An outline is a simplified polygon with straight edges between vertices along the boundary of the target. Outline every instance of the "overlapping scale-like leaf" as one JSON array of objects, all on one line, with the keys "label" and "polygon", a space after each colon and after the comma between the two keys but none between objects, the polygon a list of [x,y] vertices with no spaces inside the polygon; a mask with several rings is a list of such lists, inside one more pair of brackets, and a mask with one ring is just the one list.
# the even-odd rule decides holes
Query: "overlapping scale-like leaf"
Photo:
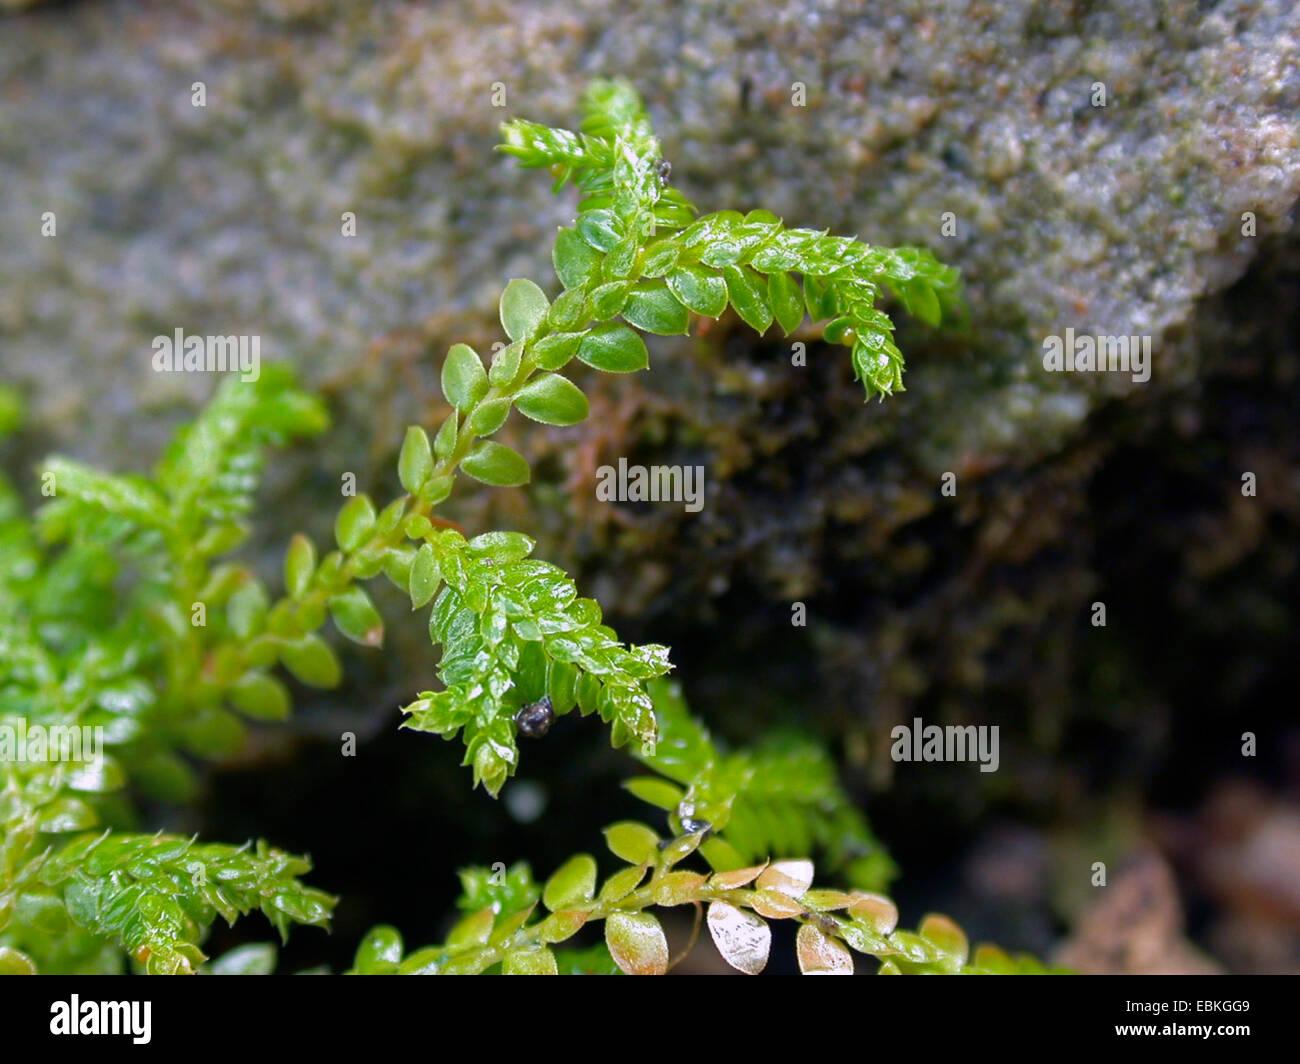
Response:
[{"label": "overlapping scale-like leaf", "polygon": [[[644,684],[670,670],[665,646],[625,646],[602,620],[597,602],[579,597],[572,579],[556,566],[530,557],[534,541],[519,533],[490,533],[468,540],[455,531],[445,530],[431,534],[414,563],[422,571],[434,570],[441,585],[430,618],[430,638],[444,649],[437,673],[446,689],[422,693],[417,701],[406,707],[407,727],[451,738],[462,732],[466,745],[465,764],[473,768],[475,781],[495,795],[518,765],[518,713],[545,700],[546,710],[559,717],[577,708],[583,715],[595,713],[612,726],[612,741],[617,747],[634,740],[642,750],[653,749],[657,734],[653,706]],[[429,596],[432,577],[423,579],[418,597]]]}]

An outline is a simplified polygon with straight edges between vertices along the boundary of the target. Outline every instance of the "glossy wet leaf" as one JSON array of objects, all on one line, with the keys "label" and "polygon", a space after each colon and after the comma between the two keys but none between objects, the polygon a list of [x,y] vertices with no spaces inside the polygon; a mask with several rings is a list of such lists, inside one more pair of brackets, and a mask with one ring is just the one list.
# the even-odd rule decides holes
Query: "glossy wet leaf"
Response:
[{"label": "glossy wet leaf", "polygon": [[647,369],[649,364],[648,353],[644,340],[633,330],[619,323],[609,323],[592,329],[581,342],[577,354],[579,360],[592,367],[606,372],[625,373]]},{"label": "glossy wet leaf", "polygon": [[567,379],[555,373],[545,373],[536,377],[516,395],[515,404],[523,415],[544,424],[559,426],[568,426],[580,423],[588,416],[589,404],[585,394]]},{"label": "glossy wet leaf", "polygon": [[726,282],[718,273],[700,266],[684,265],[675,270],[667,276],[667,284],[677,300],[694,312],[713,318],[719,317],[726,308],[728,300]]},{"label": "glossy wet leaf", "polygon": [[394,970],[402,960],[403,950],[403,939],[397,929],[387,925],[379,925],[368,931],[358,948],[353,961],[353,969],[363,973],[380,972]]},{"label": "glossy wet leaf", "polygon": [[803,296],[798,284],[787,273],[779,270],[768,275],[768,300],[776,320],[788,337],[804,320],[804,305]]},{"label": "glossy wet leaf", "polygon": [[641,330],[658,335],[683,335],[688,331],[689,313],[664,283],[649,282],[630,291],[622,313],[626,320]]},{"label": "glossy wet leaf", "polygon": [[575,229],[566,228],[559,230],[552,252],[553,264],[558,278],[566,289],[578,287],[586,283],[598,270],[601,260],[601,254],[587,243]]},{"label": "glossy wet leaf", "polygon": [[704,838],[703,831],[682,835],[668,841],[661,846],[659,857],[659,864],[663,867],[672,867],[696,851],[699,847]]},{"label": "glossy wet leaf", "polygon": [[758,275],[742,266],[729,265],[722,268],[730,302],[744,321],[757,332],[764,333],[772,323],[773,313],[767,302],[766,286]]},{"label": "glossy wet leaf", "polygon": [[599,209],[584,212],[577,220],[577,231],[584,241],[591,247],[600,252],[611,252],[622,237],[621,227],[611,210]]}]

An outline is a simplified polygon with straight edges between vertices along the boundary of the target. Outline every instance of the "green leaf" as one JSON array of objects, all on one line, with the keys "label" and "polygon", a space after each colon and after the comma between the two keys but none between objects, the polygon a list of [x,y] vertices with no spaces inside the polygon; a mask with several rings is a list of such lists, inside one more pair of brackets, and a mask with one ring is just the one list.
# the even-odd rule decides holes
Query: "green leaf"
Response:
[{"label": "green leaf", "polygon": [[6,946],[0,946],[0,976],[11,975],[33,975],[37,973],[37,967],[28,955],[12,947]]},{"label": "green leaf", "polygon": [[424,429],[417,426],[409,426],[399,456],[399,478],[404,490],[415,495],[433,470],[433,458],[431,445],[427,434]]},{"label": "green leaf", "polygon": [[295,599],[300,599],[309,588],[316,565],[316,554],[314,546],[310,540],[299,532],[293,536],[286,554],[285,565],[285,583],[290,596]]},{"label": "green leaf", "polygon": [[849,315],[843,315],[828,322],[823,329],[823,336],[828,343],[840,344],[850,342],[850,334],[854,331],[855,322],[853,317]]},{"label": "green leaf", "polygon": [[453,411],[443,422],[436,435],[433,444],[434,452],[439,459],[447,459],[453,452],[457,443],[459,428],[459,417],[457,412]]},{"label": "green leaf", "polygon": [[685,792],[678,787],[666,781],[652,777],[638,777],[624,782],[622,787],[638,798],[665,811],[675,812],[685,797]]},{"label": "green leaf", "polygon": [[343,634],[353,641],[366,646],[382,646],[384,630],[382,620],[367,594],[361,587],[355,585],[329,599],[329,608],[336,625]]},{"label": "green leaf", "polygon": [[642,912],[614,912],[605,921],[606,943],[614,960],[623,972],[630,975],[666,975],[669,957],[666,938],[659,922],[653,915]]},{"label": "green leaf", "polygon": [[342,677],[341,665],[331,649],[322,639],[313,634],[287,644],[281,651],[281,659],[285,666],[299,681],[309,686],[321,688],[331,688],[337,686]]},{"label": "green leaf", "polygon": [[51,477],[56,497],[75,499],[112,515],[123,518],[141,527],[166,528],[172,523],[165,499],[153,484],[141,477],[111,475],[70,459],[54,457],[47,460],[42,473]]},{"label": "green leaf", "polygon": [[623,311],[623,317],[633,325],[649,333],[660,335],[683,335],[687,333],[689,324],[689,315],[687,310],[675,297],[663,282],[651,282],[643,286],[638,286],[629,293],[626,307]]},{"label": "green leaf", "polygon": [[353,971],[363,974],[387,972],[393,971],[402,960],[403,948],[403,940],[399,931],[389,925],[378,925],[366,933],[355,954],[353,964]]},{"label": "green leaf", "polygon": [[467,428],[477,436],[490,436],[501,428],[507,419],[511,408],[511,400],[507,398],[496,398],[479,403],[468,417]]},{"label": "green leaf", "polygon": [[250,672],[241,677],[230,690],[230,701],[238,711],[250,718],[263,721],[282,721],[289,717],[291,709],[289,692],[282,683],[264,672]]},{"label": "green leaf", "polygon": [[441,377],[442,390],[446,398],[455,408],[463,413],[470,409],[486,394],[488,387],[487,374],[477,353],[466,344],[458,343],[451,347],[444,362]]},{"label": "green leaf", "polygon": [[578,233],[588,245],[600,252],[609,252],[617,245],[622,236],[620,226],[613,212],[605,209],[585,211],[579,215],[576,225]]},{"label": "green leaf", "polygon": [[413,609],[419,609],[431,601],[441,581],[437,559],[433,547],[426,542],[419,549],[411,566],[408,587]]},{"label": "green leaf", "polygon": [[582,907],[591,901],[594,895],[597,875],[596,861],[589,855],[581,854],[571,858],[552,875],[543,888],[542,901],[546,908],[552,912]]},{"label": "green leaf", "polygon": [[730,265],[723,268],[730,301],[742,319],[761,335],[769,328],[773,320],[772,309],[767,305],[765,288],[758,275],[742,266]]},{"label": "green leaf", "polygon": [[436,506],[450,496],[454,483],[454,474],[447,474],[432,477],[424,483],[419,493],[419,498],[431,506]]},{"label": "green leaf", "polygon": [[624,868],[610,877],[602,887],[598,899],[601,903],[610,904],[620,901],[637,888],[645,877],[647,870],[644,865],[639,864]]},{"label": "green leaf", "polygon": [[467,549],[478,557],[499,565],[503,565],[521,560],[529,556],[536,546],[535,540],[525,534],[511,531],[495,531],[474,536],[466,545]]},{"label": "green leaf", "polygon": [[585,288],[575,288],[566,290],[558,296],[548,313],[548,323],[552,328],[562,331],[575,329],[581,325],[584,320],[584,313],[587,301],[587,293]]},{"label": "green leaf", "polygon": [[782,270],[768,274],[768,298],[773,312],[785,335],[789,335],[802,324],[804,316],[804,301],[797,282],[787,273]]},{"label": "green leaf", "polygon": [[670,240],[664,240],[648,248],[645,254],[641,271],[642,276],[649,278],[661,277],[669,273],[676,265],[680,255],[680,250],[676,243]]},{"label": "green leaf", "polygon": [[489,382],[493,385],[504,388],[511,384],[518,375],[521,365],[524,346],[523,342],[515,342],[498,350],[494,356],[489,373]]},{"label": "green leaf", "polygon": [[624,310],[628,302],[630,286],[627,281],[615,281],[598,286],[591,291],[589,299],[591,317],[598,321],[608,320]]},{"label": "green leaf", "polygon": [[261,630],[269,605],[267,594],[259,582],[251,581],[231,595],[227,605],[227,615],[233,632],[238,639],[246,640]]},{"label": "green leaf", "polygon": [[510,950],[503,959],[502,971],[504,975],[558,975],[557,961],[551,950],[543,946]]},{"label": "green leaf", "polygon": [[535,378],[516,396],[515,403],[522,414],[540,423],[559,426],[567,426],[579,423],[587,417],[589,410],[588,400],[581,390],[565,378],[553,373],[546,373]]},{"label": "green leaf", "polygon": [[600,253],[594,249],[573,228],[562,228],[558,233],[552,252],[552,259],[557,276],[566,290],[584,285],[599,270],[601,259]]},{"label": "green leaf", "polygon": [[585,334],[576,332],[551,333],[537,341],[532,348],[533,359],[539,369],[552,371],[559,370],[570,361],[577,352],[579,345]]},{"label": "green leaf", "polygon": [[528,463],[519,453],[508,447],[491,441],[485,441],[462,461],[461,468],[466,474],[481,482],[495,486],[519,486],[530,482],[530,472]]},{"label": "green leaf", "polygon": [[203,972],[210,975],[270,975],[274,971],[277,953],[275,946],[269,943],[250,943],[231,949],[204,967]]},{"label": "green leaf", "polygon": [[604,832],[609,849],[617,856],[631,864],[639,865],[653,862],[658,851],[659,838],[650,828],[637,822],[623,821],[607,827]]},{"label": "green leaf", "polygon": [[839,312],[834,286],[828,281],[814,276],[804,276],[804,298],[809,315],[814,322],[827,320],[836,317]]},{"label": "green leaf", "polygon": [[340,549],[347,553],[355,551],[364,543],[374,527],[376,519],[375,507],[367,495],[361,494],[350,499],[340,510],[335,523],[335,535]]},{"label": "green leaf", "polygon": [[942,312],[939,300],[933,288],[924,279],[917,279],[904,286],[902,290],[905,306],[909,313],[931,327],[937,327],[941,324]]},{"label": "green leaf", "polygon": [[198,945],[218,916],[232,924],[238,916],[260,909],[284,938],[292,923],[327,926],[335,899],[298,881],[310,868],[310,862],[258,842],[255,847],[204,843],[173,835],[113,833],[82,836],[52,855],[40,868],[38,881],[61,897],[72,920],[93,936],[109,940],[143,962],[149,974],[190,974],[206,959]]},{"label": "green leaf", "polygon": [[507,283],[500,300],[500,318],[505,331],[512,341],[526,340],[532,336],[545,320],[550,303],[542,289],[531,280],[516,278]]},{"label": "green leaf", "polygon": [[77,798],[61,797],[41,807],[36,824],[38,830],[45,833],[57,833],[82,831],[96,826],[99,822],[94,810],[86,803]]},{"label": "green leaf", "polygon": [[648,369],[648,352],[643,339],[633,330],[619,323],[609,323],[594,328],[582,340],[577,353],[579,360],[592,367],[607,372],[624,373]]},{"label": "green leaf", "polygon": [[717,318],[726,310],[728,296],[726,283],[722,277],[711,271],[697,265],[683,265],[668,275],[667,283],[673,294],[680,302],[691,310],[708,317]]},{"label": "green leaf", "polygon": [[602,275],[609,280],[620,280],[628,278],[635,264],[637,255],[640,249],[640,243],[638,237],[634,234],[626,237],[606,256],[602,266]]}]

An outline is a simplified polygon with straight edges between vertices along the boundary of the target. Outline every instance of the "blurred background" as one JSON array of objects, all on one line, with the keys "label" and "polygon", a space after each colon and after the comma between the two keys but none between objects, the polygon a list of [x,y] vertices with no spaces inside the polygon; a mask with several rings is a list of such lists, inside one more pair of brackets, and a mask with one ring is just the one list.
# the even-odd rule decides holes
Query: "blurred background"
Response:
[{"label": "blurred background", "polygon": [[[791,721],[825,739],[902,871],[893,889],[907,923],[941,908],[979,938],[1051,955],[1083,971],[1300,971],[1300,576],[1300,310],[1300,16],[1290,2],[721,3],[257,0],[0,3],[0,373],[29,400],[31,422],[4,457],[21,471],[55,448],[121,470],[143,467],[216,384],[202,375],[152,373],[150,339],[173,332],[261,335],[263,358],[290,360],[328,399],[338,422],[322,443],[273,460],[257,542],[269,576],[293,530],[328,538],[343,471],[376,496],[397,488],[392,462],[405,424],[440,419],[437,366],[452,341],[492,346],[499,289],[512,275],[548,280],[551,235],[575,204],[491,150],[507,116],[572,126],[589,77],[624,75],[646,96],[678,185],[704,209],[768,207],[786,220],[889,244],[923,244],[964,272],[970,329],[936,334],[902,320],[908,392],[865,408],[843,351],[809,341],[807,368],[791,367],[789,344],[724,318],[689,338],[652,340],[653,373],[631,380],[586,378],[594,415],[579,429],[506,428],[538,471],[529,491],[464,493],[452,511],[468,530],[513,527],[538,535],[540,555],[570,568],[628,639],[669,643],[692,708],[736,743]],[[386,653],[353,653],[346,687],[326,696],[302,690],[294,724],[262,732],[242,759],[213,768],[198,808],[148,810],[153,823],[234,840],[260,835],[315,858],[315,883],[343,895],[333,936],[297,933],[286,963],[344,967],[367,926],[390,921],[416,946],[444,932],[460,865],[530,860],[541,876],[575,849],[598,850],[600,826],[644,809],[616,786],[630,768],[596,724],[567,718],[535,745],[500,803],[471,790],[457,747],[397,730],[398,706],[433,679],[428,638],[393,596]],[[631,462],[705,465],[705,508],[595,504],[594,469],[623,455]],[[891,762],[888,731],[912,720],[1000,726],[1001,768]],[[1065,330],[1155,338],[1152,379],[1043,372],[1041,341]],[[359,735],[358,757],[337,755],[342,731]],[[790,627],[791,603],[807,604],[808,627]],[[1091,886],[1093,862],[1107,862],[1108,889]],[[44,211],[58,216],[57,240],[40,235]],[[242,939],[219,930],[212,952]]]}]

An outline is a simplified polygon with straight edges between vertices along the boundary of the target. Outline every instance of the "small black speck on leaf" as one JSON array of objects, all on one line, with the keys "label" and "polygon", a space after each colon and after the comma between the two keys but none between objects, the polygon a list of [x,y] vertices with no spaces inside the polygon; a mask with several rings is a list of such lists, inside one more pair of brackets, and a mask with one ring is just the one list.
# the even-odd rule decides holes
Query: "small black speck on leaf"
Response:
[{"label": "small black speck on leaf", "polygon": [[548,695],[541,699],[524,706],[517,713],[515,721],[520,733],[531,738],[541,738],[547,734],[555,718],[552,703]]}]

